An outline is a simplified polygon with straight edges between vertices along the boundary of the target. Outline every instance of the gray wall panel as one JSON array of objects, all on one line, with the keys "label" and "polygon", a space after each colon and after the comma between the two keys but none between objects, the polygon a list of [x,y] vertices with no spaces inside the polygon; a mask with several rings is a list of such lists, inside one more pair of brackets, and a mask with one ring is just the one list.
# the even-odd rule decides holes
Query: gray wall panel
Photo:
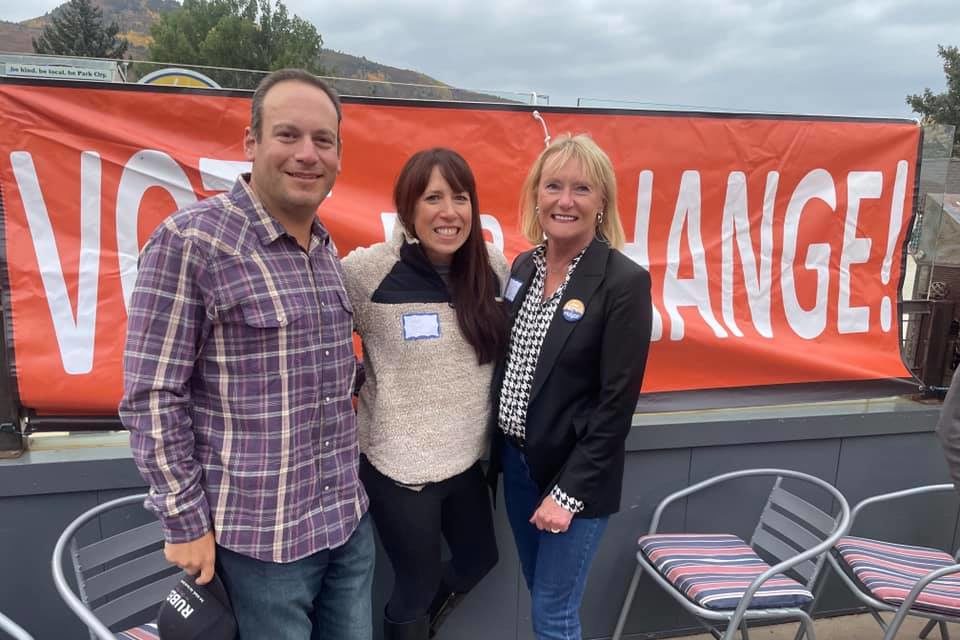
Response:
[{"label": "gray wall panel", "polygon": [[[815,440],[811,441],[768,443],[695,449],[692,456],[691,469],[691,484],[715,475],[746,468],[761,467],[784,468],[804,472],[832,483],[834,482],[839,456],[839,441]],[[736,479],[690,496],[686,522],[687,531],[732,533],[747,540],[751,537],[773,483],[773,477],[766,477]],[[800,481],[785,481],[785,487],[827,512],[832,508],[832,499],[821,489]]]},{"label": "gray wall panel", "polygon": [[[837,485],[852,505],[869,496],[925,484],[945,483],[950,481],[939,445],[932,433],[912,434],[848,439],[843,442]],[[902,500],[866,509],[857,519],[851,532],[854,535],[877,535],[881,532],[890,540],[947,548],[952,546],[958,509],[956,497],[948,493],[927,497]]]},{"label": "gray wall panel", "polygon": [[[85,638],[85,628],[62,603],[53,585],[50,567],[53,548],[61,532],[75,516],[96,505],[97,495],[92,492],[0,498],[0,577],[0,607],[36,638]],[[72,580],[73,570],[69,560],[64,566],[64,573]]]}]

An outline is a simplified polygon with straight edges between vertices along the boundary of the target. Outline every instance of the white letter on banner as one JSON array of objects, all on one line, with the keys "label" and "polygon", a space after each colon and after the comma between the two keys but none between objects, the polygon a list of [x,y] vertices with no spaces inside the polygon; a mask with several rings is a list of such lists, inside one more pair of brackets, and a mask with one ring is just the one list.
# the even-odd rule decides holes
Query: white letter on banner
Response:
[{"label": "white letter on banner", "polygon": [[753,248],[747,199],[746,175],[742,172],[732,172],[728,178],[727,191],[723,212],[721,237],[722,307],[724,321],[730,331],[737,337],[742,337],[743,333],[736,324],[733,301],[733,240],[735,235],[741,260],[744,282],[753,324],[760,335],[767,338],[773,338],[771,323],[771,289],[773,217],[779,174],[774,171],[768,173],[765,190],[760,231],[760,266],[758,270]]},{"label": "white letter on banner", "polygon": [[100,253],[101,162],[99,154],[87,151],[81,153],[80,250],[78,269],[77,310],[75,320],[65,281],[64,272],[53,229],[39,184],[31,153],[19,151],[10,153],[11,163],[24,207],[32,239],[64,369],[70,375],[88,374],[92,369],[94,352]]},{"label": "white letter on banner", "polygon": [[[728,334],[716,319],[711,307],[708,277],[700,228],[701,199],[700,194],[700,176],[698,171],[686,171],[682,174],[677,203],[668,241],[667,264],[664,286],[663,302],[671,321],[670,340],[677,341],[684,338],[684,321],[677,309],[682,306],[695,306],[704,320],[718,338],[727,338]],[[692,260],[694,277],[690,279],[678,279],[680,260],[680,244],[685,221],[687,228],[687,244]]]},{"label": "white letter on banner", "polygon": [[882,195],[883,175],[878,171],[855,171],[848,174],[847,185],[847,209],[844,226],[843,243],[840,259],[838,315],[838,333],[843,334],[868,332],[870,311],[868,306],[850,307],[851,283],[850,265],[868,262],[872,242],[870,238],[857,237],[858,218],[861,199],[877,199]]},{"label": "white letter on banner", "polygon": [[[633,242],[625,244],[623,253],[632,260],[649,271],[650,264],[648,243],[650,218],[652,202],[652,189],[654,174],[652,170],[644,170],[639,174],[638,183],[634,238]],[[663,333],[663,323],[662,318],[655,304],[651,303],[652,309],[652,320],[651,341],[661,340]]]},{"label": "white letter on banner", "polygon": [[495,216],[488,214],[481,214],[480,218],[482,229],[490,231],[493,243],[502,253],[504,245],[504,238],[501,226],[498,220]]},{"label": "white letter on banner", "polygon": [[116,205],[117,250],[123,297],[125,306],[129,304],[136,280],[139,249],[137,230],[140,204],[147,190],[154,187],[162,188],[172,196],[178,210],[197,201],[196,196],[186,174],[177,162],[166,153],[154,150],[142,150],[132,156],[125,166],[120,179]]},{"label": "white letter on banner", "polygon": [[[892,198],[886,251],[881,267],[881,283],[885,286],[889,284],[897,240],[903,223],[904,211],[904,200],[907,186],[906,182],[909,166],[907,161],[902,160],[897,163],[897,167]],[[881,309],[880,314],[881,328],[883,332],[889,332],[893,324],[894,311],[890,297],[885,295],[881,299]]]},{"label": "white letter on banner", "polygon": [[384,232],[384,237],[385,241],[389,241],[392,238],[393,230],[397,220],[397,213],[393,212],[381,212],[380,216],[381,218],[381,222]]},{"label": "white letter on banner", "polygon": [[233,186],[240,175],[251,171],[253,162],[245,161],[230,161],[207,158],[199,158],[199,167],[203,188],[207,191],[229,191]]},{"label": "white letter on banner", "polygon": [[804,265],[809,270],[817,270],[816,302],[809,312],[801,307],[797,296],[794,272],[800,217],[806,204],[812,200],[819,199],[836,210],[836,191],[831,175],[825,169],[813,169],[799,182],[789,201],[785,218],[783,236],[783,250],[781,260],[781,285],[786,318],[791,327],[798,336],[805,339],[813,339],[820,335],[826,327],[829,275],[830,244],[823,243],[809,244]]}]

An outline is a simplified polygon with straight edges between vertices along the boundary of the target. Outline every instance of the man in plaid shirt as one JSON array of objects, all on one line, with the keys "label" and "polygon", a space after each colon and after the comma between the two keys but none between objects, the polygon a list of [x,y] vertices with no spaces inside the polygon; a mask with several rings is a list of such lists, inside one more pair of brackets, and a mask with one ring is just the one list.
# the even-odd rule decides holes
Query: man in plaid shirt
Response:
[{"label": "man in plaid shirt", "polygon": [[265,77],[253,96],[251,124],[244,133],[244,149],[253,166],[251,174],[240,177],[231,191],[191,205],[167,218],[152,235],[141,253],[137,283],[129,305],[121,416],[130,433],[134,457],[151,490],[145,506],[157,514],[164,528],[166,558],[204,583],[220,575],[232,600],[241,639],[368,640],[372,637],[370,597],[375,552],[366,496],[357,476],[358,443],[351,398],[355,374],[351,308],[344,290],[335,247],[315,213],[341,171],[340,105],[337,93],[316,77],[301,70],[282,70]]}]

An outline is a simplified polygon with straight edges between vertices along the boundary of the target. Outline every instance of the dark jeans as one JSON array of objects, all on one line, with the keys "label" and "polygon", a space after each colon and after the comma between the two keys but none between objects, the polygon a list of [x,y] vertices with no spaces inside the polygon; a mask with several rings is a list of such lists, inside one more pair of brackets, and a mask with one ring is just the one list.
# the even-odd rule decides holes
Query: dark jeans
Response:
[{"label": "dark jeans", "polygon": [[524,577],[531,594],[533,630],[538,640],[578,640],[582,639],[579,611],[590,567],[608,522],[609,517],[589,518],[574,517],[567,532],[556,534],[539,530],[528,521],[540,503],[541,491],[531,476],[524,454],[512,444],[504,444],[502,457],[504,496],[507,514],[513,532]]},{"label": "dark jeans", "polygon": [[257,560],[217,546],[216,569],[228,591],[237,621],[238,640],[372,640],[371,588],[374,570],[375,546],[372,525],[368,516],[364,516],[347,542],[338,548],[320,551],[300,560],[289,563],[274,563]]},{"label": "dark jeans", "polygon": [[[461,593],[467,592],[485,576],[498,560],[488,489],[478,463],[462,473],[437,483],[430,483],[418,492],[401,486],[375,468],[365,456],[361,456],[360,476],[370,499],[370,510],[385,550],[392,564],[395,575],[394,587],[385,613],[391,621],[399,623],[409,622],[423,617],[443,581],[444,588]],[[450,563],[442,563],[442,539],[446,540],[452,556]]]}]

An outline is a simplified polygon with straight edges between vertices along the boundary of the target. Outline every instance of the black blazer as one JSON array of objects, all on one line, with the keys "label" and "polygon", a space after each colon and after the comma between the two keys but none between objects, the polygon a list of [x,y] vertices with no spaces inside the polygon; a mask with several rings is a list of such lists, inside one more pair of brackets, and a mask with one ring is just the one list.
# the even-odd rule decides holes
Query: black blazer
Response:
[{"label": "black blazer", "polygon": [[[601,240],[594,240],[588,247],[568,283],[546,335],[534,375],[527,414],[525,452],[533,477],[545,497],[557,483],[567,494],[585,502],[580,517],[599,517],[619,511],[626,444],[644,373],[651,333],[650,277],[647,271]],[[502,446],[507,446],[497,425],[500,393],[506,363],[503,358],[496,367],[493,380],[493,441],[489,479],[495,493]],[[512,300],[507,300],[511,330],[535,272],[531,250],[516,258],[510,276],[521,284]],[[577,298],[585,307],[582,318],[571,322],[562,317],[565,302]]]}]

